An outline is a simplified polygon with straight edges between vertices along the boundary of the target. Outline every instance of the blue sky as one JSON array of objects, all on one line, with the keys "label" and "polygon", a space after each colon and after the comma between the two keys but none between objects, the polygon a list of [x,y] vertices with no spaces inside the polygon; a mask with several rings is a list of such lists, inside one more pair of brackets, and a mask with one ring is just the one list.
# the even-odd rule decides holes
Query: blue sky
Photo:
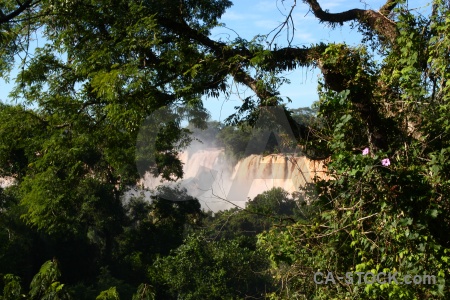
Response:
[{"label": "blue sky", "polygon": [[[281,23],[285,20],[284,16],[289,12],[294,1],[268,0],[235,0],[233,5],[223,16],[221,20],[226,26],[237,32],[242,38],[251,39],[256,35],[263,35],[268,34]],[[293,15],[295,30],[292,45],[297,46],[307,46],[318,42],[331,43],[340,43],[344,42],[350,45],[357,45],[361,43],[362,35],[355,29],[351,29],[348,23],[333,29],[319,22],[309,10],[307,5],[298,0]],[[287,106],[294,108],[309,106],[318,99],[317,92],[317,83],[320,73],[317,69],[303,68],[284,75],[290,79],[291,84],[283,86],[280,90],[282,97],[289,97],[294,101]],[[319,0],[322,9],[335,13],[355,8],[379,10],[384,1],[356,0],[352,1],[344,0]],[[205,105],[211,114],[213,120],[223,120],[234,111],[234,106],[238,106],[241,102],[238,96],[234,95],[228,100],[223,98],[217,99],[205,99]],[[216,28],[211,36],[215,39],[233,39],[237,37],[236,33],[225,28]],[[408,3],[409,8],[414,8],[423,13],[428,7],[425,1],[413,0]],[[276,41],[279,46],[287,45],[286,31]],[[253,94],[245,88],[241,88],[241,99]]]},{"label": "blue sky", "polygon": [[[285,18],[283,14],[287,14],[294,2],[293,0],[235,0],[233,6],[223,15],[221,22],[238,33],[240,37],[251,40],[257,34],[263,35],[267,34],[277,27]],[[293,15],[295,30],[292,44],[296,46],[311,45],[312,43],[345,42],[350,45],[358,45],[361,40],[361,36],[356,29],[351,30],[348,24],[332,29],[320,23],[309,10],[307,5],[298,0]],[[291,79],[291,84],[283,86],[280,90],[282,97],[290,97],[293,101],[288,107],[295,108],[309,106],[317,99],[317,83],[320,71],[308,68],[303,68],[283,75]],[[252,95],[251,91],[241,86],[238,93],[235,86],[229,100],[223,97],[204,99],[205,106],[210,112],[213,120],[223,120],[234,112],[234,106],[239,106],[242,98]],[[324,10],[327,9],[331,12],[339,12],[353,8],[370,9],[377,10],[383,5],[383,1],[359,0],[350,1],[346,0],[327,0],[319,2]],[[236,33],[226,28],[218,28],[212,31],[212,39],[232,40],[237,37]],[[0,99],[4,102],[8,102],[7,96],[12,87],[13,79],[9,85],[0,79]],[[430,9],[424,1],[414,0],[409,2],[409,8],[416,8],[423,13]],[[275,42],[281,46],[287,45],[285,32]],[[16,76],[17,72],[13,72],[12,77]]]}]

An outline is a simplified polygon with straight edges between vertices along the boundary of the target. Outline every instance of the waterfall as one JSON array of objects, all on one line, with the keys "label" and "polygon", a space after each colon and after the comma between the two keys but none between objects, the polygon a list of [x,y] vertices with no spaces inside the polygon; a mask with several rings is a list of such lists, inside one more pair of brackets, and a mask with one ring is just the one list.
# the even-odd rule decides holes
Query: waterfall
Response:
[{"label": "waterfall", "polygon": [[13,177],[7,176],[3,177],[1,177],[0,180],[0,188],[5,188],[10,186],[14,184],[16,181]]},{"label": "waterfall", "polygon": [[[266,156],[258,155],[251,155],[240,160],[237,164],[233,165],[227,161],[223,149],[211,148],[192,151],[188,150],[180,154],[180,159],[183,163],[184,178],[178,182],[179,186],[186,188],[189,194],[199,199],[203,208],[215,211],[230,208],[234,204],[243,207],[248,199],[252,199],[259,194],[275,187],[280,187],[290,193],[298,191],[300,187],[313,180],[314,176],[325,178],[323,162],[311,161],[304,157],[282,154],[271,154]],[[162,183],[160,178],[145,176],[144,187],[153,188]]]}]

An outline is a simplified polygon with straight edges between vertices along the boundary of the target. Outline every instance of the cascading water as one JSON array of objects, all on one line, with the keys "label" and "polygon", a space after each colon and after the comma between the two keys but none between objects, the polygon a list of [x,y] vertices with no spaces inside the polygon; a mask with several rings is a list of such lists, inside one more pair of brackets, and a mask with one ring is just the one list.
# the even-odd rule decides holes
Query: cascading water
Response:
[{"label": "cascading water", "polygon": [[14,184],[15,180],[13,177],[9,177],[8,176],[0,178],[0,188],[5,188]]},{"label": "cascading water", "polygon": [[[209,148],[209,149],[185,151],[179,156],[183,163],[184,177],[178,184],[187,189],[188,193],[200,200],[203,208],[210,209],[214,211],[230,208],[233,204],[243,207],[246,201],[253,198],[259,194],[275,187],[280,187],[290,193],[297,191],[308,182],[312,182],[314,176],[325,177],[323,162],[310,161],[305,157],[296,157],[291,155],[273,154],[265,156],[259,155],[251,155],[241,160],[234,166],[227,161],[223,149]],[[146,176],[143,184],[148,188],[154,188],[162,183],[160,179]]]}]

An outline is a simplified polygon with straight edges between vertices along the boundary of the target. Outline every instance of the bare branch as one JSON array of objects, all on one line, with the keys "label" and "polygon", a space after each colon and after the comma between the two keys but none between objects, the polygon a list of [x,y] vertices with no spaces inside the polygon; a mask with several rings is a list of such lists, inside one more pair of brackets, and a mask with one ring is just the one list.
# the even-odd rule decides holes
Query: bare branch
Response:
[{"label": "bare branch", "polygon": [[294,8],[296,7],[297,1],[294,1],[293,5],[292,5],[290,10],[287,16],[285,16],[285,21],[283,22],[269,33],[268,35],[269,35],[273,32],[278,29],[278,30],[273,37],[270,43],[269,42],[269,46],[273,46],[272,45],[274,41],[285,27],[289,27],[289,24],[291,24],[292,28],[292,36],[290,40],[288,37],[288,45],[290,46],[292,42],[293,36],[294,38],[294,33],[295,29],[293,20],[292,15]]},{"label": "bare branch", "polygon": [[[396,25],[393,21],[389,19],[383,14],[372,10],[354,9],[338,13],[329,13],[323,10],[320,5],[316,0],[304,0],[310,7],[315,16],[321,21],[330,23],[333,27],[336,23],[341,25],[345,22],[352,21],[357,21],[362,24],[369,26],[381,36],[387,38],[392,43],[394,42],[398,34]],[[395,7],[395,0],[389,0],[382,8],[383,12],[388,12]]]},{"label": "bare branch", "polygon": [[[371,101],[373,97],[370,86],[371,82],[368,78],[362,83],[360,79],[358,83],[368,88],[360,89],[352,86],[353,78],[350,74],[341,74],[341,65],[329,66],[322,65],[322,57],[327,45],[321,44],[305,48],[299,48],[289,47],[272,50],[260,67],[265,70],[282,71],[291,70],[301,66],[315,65],[319,67],[323,73],[326,85],[331,89],[338,92],[347,89],[352,90],[349,99],[361,116],[367,122],[369,143],[375,149],[386,149],[387,141],[386,137],[387,133],[382,126],[382,118],[376,106]],[[277,106],[279,99],[277,95],[261,86],[245,69],[252,58],[259,53],[251,51],[245,47],[231,48],[221,42],[217,42],[191,28],[186,24],[166,19],[161,19],[162,25],[174,32],[200,43],[209,48],[224,62],[231,58],[239,56],[239,62],[234,62],[228,66],[228,71],[236,81],[250,88],[260,100],[259,106]],[[360,19],[369,14],[376,14],[374,21],[378,22],[376,18],[382,18],[385,23],[388,19],[382,15],[371,10],[353,10],[338,14],[330,14],[323,11],[315,0],[306,0],[312,3],[316,15],[324,21],[333,22],[340,22],[344,20]],[[296,138],[300,141],[311,133],[311,129],[305,126],[300,126],[288,117],[289,122]],[[396,28],[394,23],[394,31],[396,36]],[[350,51],[347,55],[352,55]]]}]

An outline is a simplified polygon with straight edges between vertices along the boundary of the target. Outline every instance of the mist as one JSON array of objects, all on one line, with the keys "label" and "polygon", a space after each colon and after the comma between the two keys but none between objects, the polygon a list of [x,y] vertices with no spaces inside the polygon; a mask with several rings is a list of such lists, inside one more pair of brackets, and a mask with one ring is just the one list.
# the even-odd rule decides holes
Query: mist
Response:
[{"label": "mist", "polygon": [[[275,154],[263,155],[253,154],[238,160],[227,158],[225,150],[214,136],[206,136],[197,131],[193,137],[193,141],[187,149],[180,153],[179,157],[183,164],[183,179],[172,182],[164,181],[159,177],[155,177],[147,173],[142,180],[142,185],[148,189],[155,190],[158,186],[163,185],[186,189],[188,194],[198,199],[205,210],[218,211],[228,209],[235,206],[244,208],[247,201],[268,190],[279,187],[291,194],[300,191],[305,184],[312,182],[315,176],[325,177],[323,162],[312,161],[304,157],[291,154]],[[175,201],[179,199],[170,199]]]}]

